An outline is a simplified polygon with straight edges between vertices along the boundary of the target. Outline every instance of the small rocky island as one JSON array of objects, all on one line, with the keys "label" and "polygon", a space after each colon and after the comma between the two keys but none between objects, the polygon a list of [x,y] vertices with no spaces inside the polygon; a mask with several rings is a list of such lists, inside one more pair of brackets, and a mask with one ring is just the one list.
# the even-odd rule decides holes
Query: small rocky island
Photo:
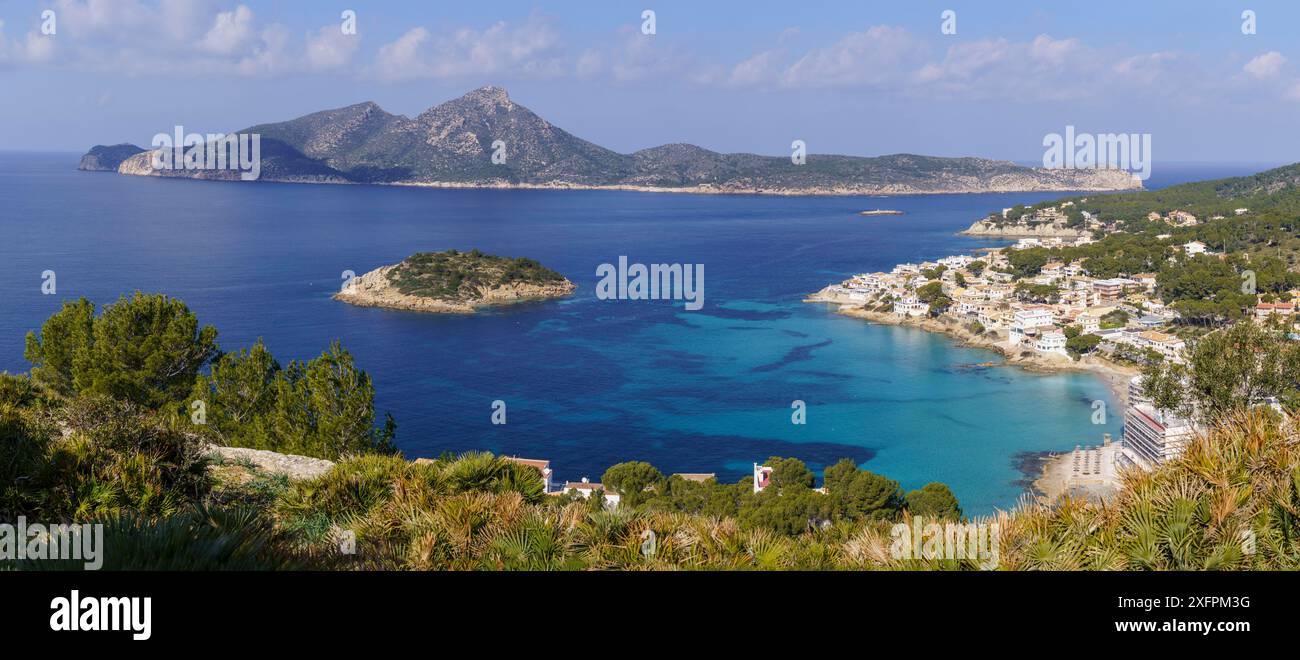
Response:
[{"label": "small rocky island", "polygon": [[489,255],[477,250],[462,252],[454,250],[418,253],[395,265],[381,267],[351,280],[332,298],[354,305],[436,313],[474,313],[479,307],[564,297],[576,290],[576,285],[561,275],[531,259]]}]

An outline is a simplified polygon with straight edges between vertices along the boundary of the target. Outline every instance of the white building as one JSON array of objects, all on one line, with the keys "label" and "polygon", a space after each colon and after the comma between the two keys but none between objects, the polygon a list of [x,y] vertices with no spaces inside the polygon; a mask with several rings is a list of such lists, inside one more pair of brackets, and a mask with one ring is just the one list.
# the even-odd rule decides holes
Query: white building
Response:
[{"label": "white building", "polygon": [[1050,330],[1041,334],[1034,346],[1035,350],[1039,352],[1050,353],[1066,354],[1066,343],[1067,339],[1063,331],[1057,330]]},{"label": "white building", "polygon": [[754,462],[753,467],[753,493],[763,492],[770,483],[773,468],[769,466],[761,466]]},{"label": "white building", "polygon": [[1207,245],[1199,241],[1192,241],[1182,246],[1187,256],[1192,256],[1206,253],[1207,249]]},{"label": "white building", "polygon": [[603,484],[590,482],[588,478],[584,477],[580,482],[566,482],[562,492],[567,494],[572,492],[577,493],[585,499],[589,499],[595,492],[599,491],[603,492],[606,509],[613,509],[617,507],[621,498],[619,494],[605,488]]},{"label": "white building", "polygon": [[913,294],[909,294],[894,302],[893,309],[895,315],[907,317],[915,317],[927,315],[929,311],[929,304],[922,302]]},{"label": "white building", "polygon": [[1100,315],[1094,314],[1089,312],[1085,312],[1077,315],[1075,319],[1076,324],[1080,326],[1082,334],[1087,334],[1096,333],[1100,328]]},{"label": "white building", "polygon": [[1158,410],[1148,403],[1138,403],[1127,407],[1125,415],[1122,458],[1128,464],[1148,471],[1165,462],[1182,455],[1187,443],[1194,435],[1196,429],[1192,423],[1167,412]]},{"label": "white building", "polygon": [[1053,317],[1051,308],[1043,306],[1035,306],[1033,307],[1026,307],[1016,310],[1013,315],[1009,338],[1012,344],[1018,344],[1022,341],[1030,329],[1046,326],[1051,326],[1053,322]]},{"label": "white building", "polygon": [[1135,344],[1142,348],[1149,348],[1167,359],[1174,361],[1181,361],[1186,347],[1185,342],[1177,336],[1152,330],[1148,330],[1137,334]]}]

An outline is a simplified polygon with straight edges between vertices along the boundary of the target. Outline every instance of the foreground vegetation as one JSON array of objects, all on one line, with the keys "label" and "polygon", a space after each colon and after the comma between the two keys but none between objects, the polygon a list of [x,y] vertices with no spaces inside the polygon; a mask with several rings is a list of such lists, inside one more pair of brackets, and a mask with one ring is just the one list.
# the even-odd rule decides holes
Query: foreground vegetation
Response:
[{"label": "foreground vegetation", "polygon": [[[622,495],[620,507],[608,508],[602,497],[548,496],[535,468],[481,452],[414,463],[392,453],[392,424],[375,429],[371,384],[342,348],[334,345],[318,359],[281,368],[259,343],[246,351],[221,354],[214,330],[200,325],[179,301],[139,294],[106,307],[98,317],[89,302],[70,303],[28,339],[29,376],[0,375],[0,519],[103,523],[105,569],[667,570],[672,569],[970,569],[989,567],[977,558],[907,557],[896,552],[896,525],[962,519],[957,501],[941,483],[904,493],[897,483],[844,461],[826,469],[820,493],[813,473],[799,460],[772,458],[771,486],[756,495],[747,483],[722,484],[667,477],[645,462],[612,466],[602,480]],[[1103,503],[1068,499],[1053,506],[1027,501],[1014,511],[968,521],[990,531],[998,549],[995,566],[1001,569],[1296,569],[1300,563],[1300,431],[1290,418],[1251,404],[1253,392],[1219,397],[1212,430],[1181,457],[1152,473],[1128,473],[1118,496]],[[276,449],[305,447],[337,460],[332,470],[316,478],[295,480],[213,457],[209,442],[239,443]],[[30,560],[11,567],[26,569],[75,568],[71,563]],[[1224,346],[1279,339],[1232,335]],[[1263,364],[1252,360],[1243,377],[1257,383]],[[193,402],[204,401],[207,418],[197,421]],[[1290,370],[1270,382],[1294,386]],[[1204,397],[1218,396],[1218,386],[1206,386]]]}]

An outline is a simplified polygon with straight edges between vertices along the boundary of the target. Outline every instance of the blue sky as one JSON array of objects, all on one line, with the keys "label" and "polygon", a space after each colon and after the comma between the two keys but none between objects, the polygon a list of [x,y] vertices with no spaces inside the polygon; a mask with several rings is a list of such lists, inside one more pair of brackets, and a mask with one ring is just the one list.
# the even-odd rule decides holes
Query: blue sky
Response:
[{"label": "blue sky", "polygon": [[[178,124],[200,132],[226,131],[367,100],[408,116],[486,83],[507,87],[513,99],[579,136],[623,152],[680,140],[723,151],[787,154],[791,140],[803,139],[812,153],[973,155],[1029,161],[1041,158],[1043,136],[1073,124],[1082,133],[1151,133],[1156,161],[1300,162],[1300,2],[817,2],[614,0],[436,2],[153,0],[15,0],[0,6],[0,149],[83,150],[94,143],[147,142]],[[41,33],[41,10],[54,10],[58,29],[52,37]],[[941,11],[956,11],[957,34],[941,34]],[[656,35],[641,35],[642,10],[656,11]],[[341,12],[356,11],[357,34],[342,34]],[[1242,10],[1256,12],[1257,34],[1242,34]]]}]

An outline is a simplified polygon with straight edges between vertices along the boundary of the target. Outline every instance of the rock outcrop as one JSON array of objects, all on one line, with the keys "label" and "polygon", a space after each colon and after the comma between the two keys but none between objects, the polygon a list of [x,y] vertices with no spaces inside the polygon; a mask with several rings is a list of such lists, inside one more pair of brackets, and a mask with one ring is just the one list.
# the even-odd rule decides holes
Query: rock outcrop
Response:
[{"label": "rock outcrop", "polygon": [[1086,231],[1055,226],[1047,223],[1033,224],[996,224],[987,220],[981,220],[975,222],[967,229],[959,233],[966,235],[1004,237],[1011,238],[1055,237],[1064,238],[1077,238],[1085,235]]},{"label": "rock outcrop", "polygon": [[274,451],[213,445],[209,447],[210,452],[219,456],[225,461],[238,463],[247,462],[262,473],[284,475],[291,479],[309,479],[321,476],[333,468],[335,464],[331,461],[318,458],[278,453]]}]

